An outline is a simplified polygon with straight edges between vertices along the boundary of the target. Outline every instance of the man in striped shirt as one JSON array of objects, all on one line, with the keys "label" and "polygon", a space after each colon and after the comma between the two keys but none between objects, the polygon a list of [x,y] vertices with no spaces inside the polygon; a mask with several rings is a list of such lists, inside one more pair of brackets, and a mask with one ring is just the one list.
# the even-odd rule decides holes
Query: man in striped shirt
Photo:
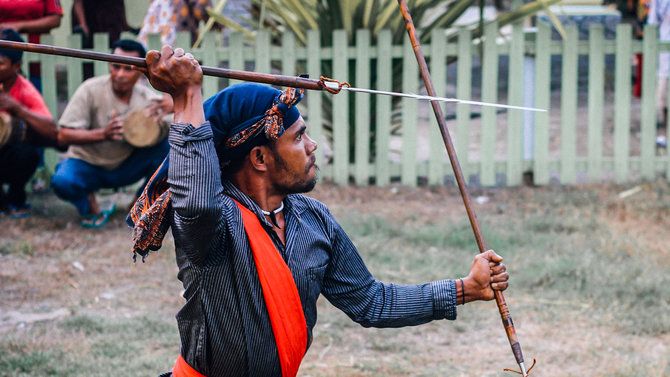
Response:
[{"label": "man in striped shirt", "polygon": [[[495,290],[505,290],[508,278],[501,257],[491,251],[477,255],[466,278],[415,285],[384,284],[373,278],[350,240],[324,204],[299,194],[311,190],[316,182],[315,143],[306,133],[306,125],[294,105],[301,99],[301,92],[290,88],[285,92],[255,84],[242,84],[229,87],[203,103],[201,95],[202,72],[196,60],[181,49],[165,46],[160,53],[153,51],[147,55],[148,77],[153,87],[173,95],[176,121],[171,127],[169,160],[157,172],[130,216],[135,228],[136,251],[143,256],[160,246],[160,236],[167,228],[163,225],[152,225],[152,219],[163,218],[157,208],[166,208],[169,201],[174,212],[165,215],[175,240],[179,279],[183,282],[187,302],[177,315],[182,350],[171,374],[175,376],[293,376],[312,339],[312,329],[316,321],[316,301],[320,294],[364,327],[395,327],[419,325],[436,319],[456,319],[456,305],[476,300],[492,300]],[[168,191],[153,188],[170,185]],[[276,262],[267,263],[274,256]]]}]

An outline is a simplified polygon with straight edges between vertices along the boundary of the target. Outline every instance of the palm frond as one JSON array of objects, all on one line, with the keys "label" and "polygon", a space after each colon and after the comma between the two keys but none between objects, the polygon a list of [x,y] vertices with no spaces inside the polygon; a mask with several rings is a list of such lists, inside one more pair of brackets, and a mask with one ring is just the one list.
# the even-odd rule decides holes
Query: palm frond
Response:
[{"label": "palm frond", "polygon": [[305,28],[298,23],[294,19],[291,15],[286,12],[283,7],[278,4],[274,2],[269,2],[268,5],[285,23],[291,30],[296,36],[300,42],[304,45],[307,43],[307,40],[305,32]]},{"label": "palm frond", "polygon": [[550,10],[549,5],[547,0],[538,0],[542,5],[546,14],[553,25],[561,36],[563,40],[567,40],[567,36],[564,28],[561,22],[554,13]]},{"label": "palm frond", "polygon": [[340,11],[343,27],[348,33],[350,39],[353,35],[353,24],[352,20],[353,16],[353,11],[356,11],[352,7],[351,0],[340,0]]},{"label": "palm frond", "polygon": [[[201,42],[207,32],[211,29],[215,22],[215,19],[210,17],[206,23],[203,32],[199,33],[198,37],[196,41],[191,48],[197,48]],[[221,0],[216,6],[213,10],[216,14],[221,14],[228,0]],[[206,12],[210,13],[211,8],[206,8]]]},{"label": "palm frond", "polygon": [[228,17],[224,15],[214,12],[211,8],[207,8],[206,10],[210,17],[214,19],[217,22],[236,31],[242,32],[244,36],[250,38],[254,38],[255,33]]},{"label": "palm frond", "polygon": [[376,25],[373,31],[375,35],[379,33],[379,31],[385,28],[388,28],[391,19],[395,16],[400,19],[400,17],[397,4],[392,1],[388,2],[380,14],[376,23]]},{"label": "palm frond", "polygon": [[304,22],[306,23],[309,29],[318,29],[319,27],[318,23],[315,18],[313,14],[311,14],[307,7],[304,3],[298,0],[285,0],[288,8],[297,16]]},{"label": "palm frond", "polygon": [[373,8],[376,4],[376,0],[374,1],[365,1],[365,2],[362,21],[362,27],[366,29],[369,28],[372,12]]}]

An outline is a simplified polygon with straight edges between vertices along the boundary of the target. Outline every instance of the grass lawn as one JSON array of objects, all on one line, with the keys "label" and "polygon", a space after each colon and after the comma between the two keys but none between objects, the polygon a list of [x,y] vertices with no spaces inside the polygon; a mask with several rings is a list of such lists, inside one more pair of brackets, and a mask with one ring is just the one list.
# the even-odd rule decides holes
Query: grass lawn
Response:
[{"label": "grass lawn", "polygon": [[[475,206],[488,246],[504,256],[512,282],[505,294],[528,365],[538,359],[532,376],[670,376],[670,189],[665,182],[648,183],[636,194],[622,198],[619,194],[630,187],[594,186],[571,188],[556,187],[473,190],[473,198],[482,197]],[[98,230],[82,229],[74,209],[49,194],[31,196],[34,212],[30,218],[18,220],[0,217],[0,376],[155,376],[171,368],[178,351],[179,342],[174,315],[183,303],[171,237],[160,252],[152,254],[145,263],[131,263],[131,230],[124,225],[124,210],[132,196],[124,192],[108,195],[117,202],[117,211],[106,227]],[[326,301],[321,299],[314,340],[298,376],[516,376],[502,369],[516,366],[494,302],[478,302],[459,307],[457,321],[438,321],[418,327],[398,329],[363,329]],[[477,248],[458,193],[454,188],[340,188],[321,183],[311,195],[326,203],[357,246],[376,279],[403,284],[466,276]]]}]

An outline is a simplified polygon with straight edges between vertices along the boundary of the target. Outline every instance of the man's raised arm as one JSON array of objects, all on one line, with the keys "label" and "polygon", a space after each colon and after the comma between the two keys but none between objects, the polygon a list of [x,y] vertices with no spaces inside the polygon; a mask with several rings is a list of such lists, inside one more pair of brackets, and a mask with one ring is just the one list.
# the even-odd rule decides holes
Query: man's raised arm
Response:
[{"label": "man's raised arm", "polygon": [[200,66],[196,59],[189,53],[184,53],[184,49],[178,48],[173,50],[171,46],[164,46],[160,53],[156,51],[149,51],[146,56],[147,68],[147,77],[154,88],[171,95],[174,102],[175,123],[188,123],[196,127],[200,126],[205,120],[201,90],[203,74]]},{"label": "man's raised arm", "polygon": [[178,244],[188,245],[184,251],[197,264],[205,263],[209,246],[214,230],[212,224],[219,224],[221,215],[219,196],[222,190],[220,170],[210,127],[199,127],[206,124],[201,91],[202,73],[200,66],[191,54],[185,54],[181,48],[173,49],[169,46],[164,46],[160,52],[149,51],[146,58],[147,66],[146,74],[153,87],[171,95],[174,101],[174,122],[171,127],[169,139],[170,145],[168,179],[170,187],[172,207],[175,212],[173,230],[175,240],[186,240]]}]

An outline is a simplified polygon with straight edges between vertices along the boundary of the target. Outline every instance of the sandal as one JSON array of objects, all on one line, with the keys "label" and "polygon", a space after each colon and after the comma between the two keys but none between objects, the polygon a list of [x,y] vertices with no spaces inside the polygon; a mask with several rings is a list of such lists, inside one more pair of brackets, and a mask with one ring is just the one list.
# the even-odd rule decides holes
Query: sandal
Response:
[{"label": "sandal", "polygon": [[101,211],[100,215],[88,215],[80,222],[81,226],[89,228],[102,228],[108,221],[115,209],[115,204],[112,204],[110,208]]},{"label": "sandal", "polygon": [[26,204],[22,204],[24,205],[18,206],[10,205],[9,207],[10,217],[14,219],[19,219],[27,217],[31,215],[30,205]]}]

